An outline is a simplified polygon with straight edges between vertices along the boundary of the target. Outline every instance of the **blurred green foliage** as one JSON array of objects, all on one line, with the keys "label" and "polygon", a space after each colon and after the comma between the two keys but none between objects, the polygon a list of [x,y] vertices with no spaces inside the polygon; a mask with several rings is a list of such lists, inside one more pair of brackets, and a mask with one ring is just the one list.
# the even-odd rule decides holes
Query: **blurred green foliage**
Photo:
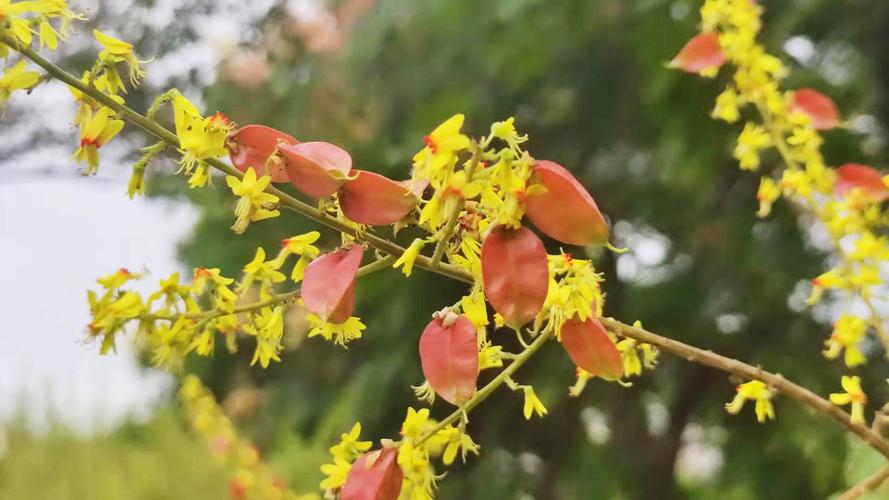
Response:
[{"label": "blurred green foliage", "polygon": [[160,412],[147,423],[128,423],[108,434],[85,438],[54,419],[46,428],[39,431],[31,430],[23,419],[12,420],[0,433],[0,499],[21,500],[50,500],[115,499],[158,500],[174,498],[225,498],[228,486],[227,472],[211,459],[205,446],[198,443],[183,430],[179,417],[168,409]]}]

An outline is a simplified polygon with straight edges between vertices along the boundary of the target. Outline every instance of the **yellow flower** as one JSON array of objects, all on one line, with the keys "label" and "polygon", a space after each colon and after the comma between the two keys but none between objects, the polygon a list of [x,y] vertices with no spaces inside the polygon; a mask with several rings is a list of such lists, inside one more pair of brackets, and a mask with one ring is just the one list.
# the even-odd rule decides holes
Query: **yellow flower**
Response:
[{"label": "yellow flower", "polygon": [[107,290],[112,290],[121,287],[128,281],[141,279],[142,275],[130,272],[127,268],[121,268],[110,275],[98,279],[97,282]]},{"label": "yellow flower", "polygon": [[26,61],[23,59],[11,67],[6,68],[0,78],[0,105],[6,102],[14,91],[29,88],[36,84],[39,80],[39,74],[34,71],[26,71]]},{"label": "yellow flower", "polygon": [[781,191],[776,182],[771,177],[761,177],[760,184],[756,197],[760,204],[756,215],[759,217],[766,217],[770,214],[773,203],[780,197]]},{"label": "yellow flower", "polygon": [[739,136],[733,155],[740,163],[740,167],[745,170],[757,170],[760,163],[760,151],[765,148],[771,145],[771,139],[767,131],[760,125],[748,122]]},{"label": "yellow flower", "polygon": [[271,177],[266,175],[258,179],[255,172],[251,166],[244,174],[242,180],[230,175],[225,180],[235,196],[240,197],[235,212],[237,219],[232,228],[236,234],[242,234],[246,229],[249,223],[279,216],[281,212],[277,211],[278,197],[263,191],[270,185]]},{"label": "yellow flower", "polygon": [[282,349],[281,340],[283,336],[284,322],[283,318],[284,306],[278,306],[273,309],[268,307],[262,309],[260,313],[254,316],[251,323],[243,327],[245,332],[256,337],[257,346],[251,361],[251,366],[259,362],[262,368],[267,368],[271,360],[281,362],[279,354]]},{"label": "yellow flower", "polygon": [[864,413],[864,407],[867,402],[867,397],[861,387],[861,381],[859,376],[842,376],[841,381],[842,388],[846,392],[840,393],[834,393],[830,394],[830,401],[836,405],[840,406],[851,405],[851,422],[860,424],[865,422]]},{"label": "yellow flower", "polygon": [[363,453],[369,450],[372,445],[372,441],[359,441],[361,430],[361,426],[360,422],[356,422],[348,433],[341,434],[340,442],[329,449],[330,453],[335,457],[341,457],[347,460],[353,460]]},{"label": "yellow flower", "polygon": [[524,400],[523,413],[526,420],[530,420],[532,415],[536,413],[540,417],[545,416],[548,412],[546,408],[537,396],[532,386],[527,385],[522,387],[524,394]]},{"label": "yellow flower", "polygon": [[279,271],[281,262],[276,259],[266,261],[266,253],[262,247],[258,247],[252,261],[245,265],[244,270],[244,276],[239,285],[239,290],[242,295],[246,293],[255,280],[260,280],[260,295],[262,300],[268,299],[272,290],[272,285],[286,281],[285,275]]},{"label": "yellow flower", "polygon": [[98,171],[99,157],[98,150],[118,134],[125,124],[122,120],[114,118],[115,112],[109,108],[103,106],[94,114],[86,119],[81,126],[81,133],[80,146],[75,153],[74,157],[78,163],[87,162],[87,169],[83,172],[87,175],[94,174]]},{"label": "yellow flower", "polygon": [[410,276],[416,259],[420,254],[422,250],[427,243],[426,239],[416,238],[400,257],[393,263],[393,268],[397,268],[402,267],[402,271],[406,277]]},{"label": "yellow flower", "polygon": [[845,355],[844,359],[845,363],[849,368],[853,368],[866,362],[866,359],[859,349],[858,344],[865,334],[867,329],[867,324],[863,318],[845,313],[835,322],[833,332],[831,336],[825,343],[824,356],[829,359],[834,359],[838,357],[841,351],[845,350]]},{"label": "yellow flower", "polygon": [[135,86],[144,78],[145,74],[140,65],[147,61],[141,61],[137,59],[133,51],[133,45],[110,36],[98,30],[93,30],[93,34],[96,39],[104,48],[99,54],[99,60],[106,64],[106,71],[109,77],[109,89],[112,94],[116,94],[118,89],[124,90],[122,80],[116,68],[117,63],[125,62],[129,69],[129,75],[130,83]]},{"label": "yellow flower", "polygon": [[428,135],[423,138],[426,147],[416,154],[413,158],[414,171],[412,176],[415,180],[420,179],[432,181],[433,185],[439,187],[440,183],[449,173],[457,158],[457,153],[468,148],[470,144],[469,138],[460,132],[465,118],[463,114],[456,114],[438,126]]},{"label": "yellow flower", "polygon": [[740,117],[739,107],[741,100],[734,87],[728,87],[717,97],[715,106],[711,113],[712,117],[731,123],[736,122]]},{"label": "yellow flower", "polygon": [[334,457],[334,463],[321,465],[320,470],[326,477],[320,484],[320,488],[326,490],[334,490],[342,487],[345,483],[351,468],[351,463],[339,457]]},{"label": "yellow flower", "polygon": [[171,96],[171,102],[174,112],[174,119],[176,134],[179,141],[179,149],[182,155],[180,164],[185,172],[190,174],[195,167],[208,168],[204,162],[207,158],[214,158],[227,155],[225,144],[228,135],[233,126],[224,114],[217,113],[206,118],[202,117],[194,104],[174,89],[170,92]]},{"label": "yellow flower", "polygon": [[333,341],[334,344],[344,346],[353,340],[361,338],[362,332],[366,327],[357,317],[350,317],[342,323],[336,324],[325,321],[317,315],[309,313],[307,316],[307,320],[312,327],[308,334],[308,337],[320,336],[326,340]]},{"label": "yellow flower", "polygon": [[504,121],[496,122],[491,126],[490,136],[505,141],[512,150],[519,151],[519,146],[518,145],[527,141],[529,136],[525,135],[519,135],[514,124],[514,117],[510,117]]},{"label": "yellow flower", "polygon": [[441,433],[443,438],[447,443],[442,458],[443,465],[449,465],[453,463],[459,450],[461,459],[465,463],[468,452],[478,455],[480,447],[472,439],[463,429],[447,426]]},{"label": "yellow flower", "polygon": [[298,255],[300,256],[291,273],[291,280],[295,282],[301,282],[305,269],[312,259],[318,256],[320,252],[318,248],[312,245],[320,237],[320,233],[316,231],[312,231],[301,235],[298,235],[282,240],[282,249],[277,258],[283,263],[290,255]]},{"label": "yellow flower", "polygon": [[766,384],[758,380],[754,380],[737,386],[737,393],[733,400],[724,406],[727,412],[734,415],[739,413],[747,400],[755,400],[755,410],[758,422],[763,423],[767,418],[774,419],[775,417],[774,409],[771,402],[772,394]]}]

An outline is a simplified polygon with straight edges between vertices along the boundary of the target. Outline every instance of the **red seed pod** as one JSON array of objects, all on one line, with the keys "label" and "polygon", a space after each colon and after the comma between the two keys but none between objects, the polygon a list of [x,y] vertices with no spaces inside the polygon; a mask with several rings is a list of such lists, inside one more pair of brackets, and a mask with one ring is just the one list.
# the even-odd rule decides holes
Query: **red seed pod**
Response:
[{"label": "red seed pod", "polygon": [[339,202],[344,214],[350,219],[361,224],[376,225],[385,225],[392,224],[401,220],[405,217],[416,207],[418,200],[415,194],[403,184],[392,180],[379,174],[367,171],[355,170],[356,178],[346,182],[339,190]]},{"label": "red seed pod", "polygon": [[363,256],[363,247],[359,245],[354,245],[347,248],[343,248],[322,255],[313,260],[306,268],[301,286],[301,297],[306,308],[311,312],[333,323],[341,323],[350,317],[354,307],[354,289],[357,272]]},{"label": "red seed pod", "polygon": [[842,195],[854,188],[860,189],[867,195],[876,201],[881,202],[889,199],[889,189],[884,182],[882,174],[874,168],[869,166],[853,163],[847,163],[837,168],[836,172],[838,176],[835,186],[835,190],[838,194]]},{"label": "red seed pod", "polygon": [[450,403],[458,405],[469,399],[475,392],[478,373],[477,333],[471,322],[465,316],[447,313],[434,319],[426,327],[420,337],[419,350],[424,376],[437,394]]},{"label": "red seed pod", "polygon": [[562,326],[560,333],[562,344],[572,361],[579,367],[593,375],[611,379],[619,379],[623,373],[623,368],[620,354],[615,344],[607,334],[605,329],[601,322],[596,319],[590,318],[582,322],[575,317],[565,322]]},{"label": "red seed pod", "polygon": [[609,230],[608,225],[592,197],[568,170],[554,162],[543,160],[535,164],[525,200],[526,214],[536,227],[549,236],[564,243],[578,245],[606,244],[609,238]]},{"label": "red seed pod", "polygon": [[715,32],[698,34],[687,42],[677,54],[671,62],[671,66],[675,67],[690,73],[699,73],[704,70],[712,68],[719,68],[725,63],[725,56],[719,45],[718,35]]},{"label": "red seed pod", "polygon": [[838,126],[840,119],[839,112],[834,102],[826,95],[816,90],[809,88],[803,88],[795,91],[792,109],[804,113],[810,117],[813,127],[818,130],[829,130]]},{"label": "red seed pod", "polygon": [[[251,166],[259,176],[266,175],[267,160],[276,150],[279,143],[290,144],[299,144],[298,140],[287,134],[273,128],[262,125],[248,125],[238,129],[229,138],[226,145],[229,150],[231,162],[239,170],[244,172]],[[269,164],[268,174],[274,183],[288,182],[289,178],[285,169],[283,161],[279,158],[275,164]]]},{"label": "red seed pod", "polygon": [[340,500],[396,500],[400,494],[404,477],[403,473],[397,462],[397,448],[392,447],[365,453],[359,457],[352,465],[340,495]]},{"label": "red seed pod", "polygon": [[540,238],[529,229],[524,227],[513,229],[503,226],[498,226],[493,229],[484,240],[481,251],[481,263],[485,295],[492,306],[503,318],[507,325],[514,328],[519,328],[535,318],[540,311],[546,298],[549,284],[549,275],[546,250]]},{"label": "red seed pod", "polygon": [[285,158],[286,169],[290,182],[302,192],[310,196],[319,198],[329,196],[336,192],[346,180],[352,168],[352,160],[348,152],[333,144],[325,142],[305,142],[300,144],[278,146],[278,150]]}]

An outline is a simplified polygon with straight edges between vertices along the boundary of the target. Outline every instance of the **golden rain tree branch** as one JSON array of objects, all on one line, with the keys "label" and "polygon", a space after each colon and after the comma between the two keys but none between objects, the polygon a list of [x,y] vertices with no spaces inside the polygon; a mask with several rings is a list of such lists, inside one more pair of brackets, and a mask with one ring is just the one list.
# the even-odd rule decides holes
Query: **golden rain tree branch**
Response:
[{"label": "golden rain tree branch", "polygon": [[[771,373],[745,363],[625,324],[611,318],[602,318],[603,324],[613,333],[652,345],[692,362],[701,364],[750,379],[759,380],[788,396],[829,417],[889,459],[889,444],[869,428],[852,422],[849,415],[823,398],[777,374]],[[174,147],[179,147],[179,141],[174,133],[128,107],[117,103],[104,93],[88,85],[27,47],[22,47],[8,37],[0,34],[0,43],[4,43],[38,65],[53,77],[91,97],[105,106],[121,114],[126,120]],[[388,240],[366,232],[360,232],[346,223],[330,216],[270,185],[265,191],[278,197],[282,205],[324,225],[350,235],[386,254],[397,257],[404,253],[404,248]],[[525,363],[553,334],[543,333],[491,382],[476,393],[465,405],[441,421],[449,424],[482,402],[513,373]],[[473,275],[454,266],[439,262],[433,263],[430,257],[418,256],[414,265],[465,283],[473,283]],[[233,167],[215,159],[208,159],[206,163],[227,174],[241,178],[243,174]]]}]

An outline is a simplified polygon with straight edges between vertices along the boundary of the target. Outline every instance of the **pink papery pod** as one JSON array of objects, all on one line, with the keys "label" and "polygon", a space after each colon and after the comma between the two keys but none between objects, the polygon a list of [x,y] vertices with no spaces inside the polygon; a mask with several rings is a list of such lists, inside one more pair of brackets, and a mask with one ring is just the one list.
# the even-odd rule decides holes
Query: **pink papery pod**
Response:
[{"label": "pink papery pod", "polygon": [[386,225],[393,224],[403,219],[417,206],[418,200],[415,194],[402,183],[397,182],[377,173],[366,171],[354,170],[355,179],[346,182],[339,190],[339,200],[342,211],[352,221],[369,225]]},{"label": "pink papery pod", "polygon": [[720,47],[717,33],[716,32],[698,34],[687,42],[677,54],[669,65],[690,73],[699,73],[704,70],[721,67],[725,62],[726,58]]},{"label": "pink papery pod", "polygon": [[829,130],[839,126],[840,118],[839,112],[834,102],[826,95],[816,90],[809,88],[803,88],[795,91],[792,109],[805,114],[811,119],[812,126],[818,130]]},{"label": "pink papery pod", "polygon": [[843,195],[854,188],[860,189],[869,197],[879,202],[889,199],[889,189],[884,182],[882,174],[876,169],[872,167],[860,164],[852,163],[846,163],[836,169],[837,177],[835,188],[837,194]]},{"label": "pink papery pod", "polygon": [[[275,153],[278,144],[296,145],[300,142],[293,137],[273,128],[262,125],[248,125],[240,128],[230,135],[226,144],[230,154],[230,158],[233,164],[238,170],[245,172],[249,167],[253,167],[258,176],[270,175],[274,183],[288,182],[289,178],[284,165],[283,159],[278,158],[269,163],[267,161],[271,155]],[[268,173],[266,169],[268,164]]]},{"label": "pink papery pod", "polygon": [[608,335],[601,322],[592,318],[582,321],[575,317],[566,321],[562,326],[560,332],[562,344],[572,361],[579,367],[593,375],[609,379],[619,379],[623,374],[623,367],[620,353],[615,344]]},{"label": "pink papery pod", "polygon": [[609,237],[609,228],[603,216],[592,197],[568,170],[554,162],[543,160],[535,164],[525,199],[526,214],[536,227],[549,236],[564,243],[578,245],[607,244]]},{"label": "pink papery pod", "polygon": [[325,142],[304,142],[299,144],[278,146],[278,151],[284,156],[287,173],[290,181],[298,190],[307,195],[320,198],[329,196],[336,192],[347,179],[352,167],[352,159],[348,152],[333,144]]},{"label": "pink papery pod", "polygon": [[540,311],[546,298],[549,284],[549,276],[546,250],[540,238],[527,228],[514,229],[503,226],[493,228],[484,240],[481,251],[481,262],[484,291],[485,295],[495,311],[501,315],[508,326],[517,329],[535,318]]},{"label": "pink papery pod", "polygon": [[404,477],[403,473],[397,462],[397,448],[391,447],[365,453],[358,458],[352,465],[340,495],[340,500],[396,500],[400,494]]},{"label": "pink papery pod", "polygon": [[356,277],[363,255],[363,247],[357,244],[318,256],[306,267],[301,286],[301,297],[306,308],[312,313],[332,323],[342,323],[351,316],[354,306],[354,290]]},{"label": "pink papery pod", "polygon": [[477,334],[473,325],[465,316],[452,313],[446,313],[437,317],[427,325],[420,337],[419,350],[423,373],[430,385],[440,397],[455,405],[460,405],[471,397],[475,392],[478,373],[478,363]]}]

